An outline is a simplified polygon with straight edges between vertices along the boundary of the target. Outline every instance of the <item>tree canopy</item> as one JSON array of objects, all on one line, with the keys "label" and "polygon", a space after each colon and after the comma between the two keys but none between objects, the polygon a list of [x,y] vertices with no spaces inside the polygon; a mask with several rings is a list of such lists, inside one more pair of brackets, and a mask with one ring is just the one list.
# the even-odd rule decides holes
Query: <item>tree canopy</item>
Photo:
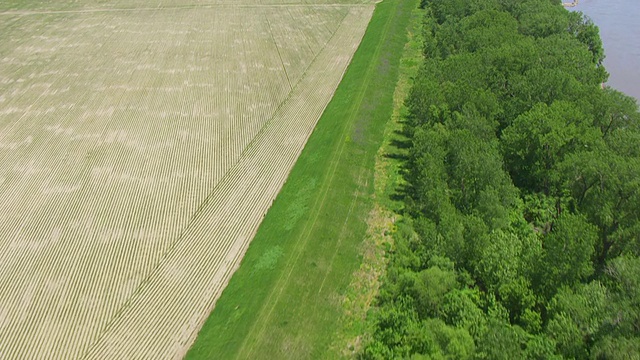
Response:
[{"label": "tree canopy", "polygon": [[608,77],[602,65],[604,54],[596,25],[579,12],[568,12],[556,0],[422,0],[425,9],[423,63],[406,100],[407,112],[405,133],[411,145],[406,163],[403,219],[398,225],[387,271],[375,308],[371,313],[373,329],[360,356],[364,359],[640,359],[640,115],[636,101],[620,92],[600,86]]}]

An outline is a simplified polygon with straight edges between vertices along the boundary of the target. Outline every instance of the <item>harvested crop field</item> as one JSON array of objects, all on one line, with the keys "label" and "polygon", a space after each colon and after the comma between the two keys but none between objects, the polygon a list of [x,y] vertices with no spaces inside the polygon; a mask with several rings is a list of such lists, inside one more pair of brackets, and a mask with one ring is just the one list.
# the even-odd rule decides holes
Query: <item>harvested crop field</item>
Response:
[{"label": "harvested crop field", "polygon": [[63,358],[67,359],[140,358],[180,358],[187,350],[246,249],[263,216],[277,194],[338,83],[362,37],[373,10],[373,4],[317,2],[313,4],[272,1],[242,1],[231,3],[172,1],[25,1],[11,0],[0,4],[0,241],[0,358]]}]

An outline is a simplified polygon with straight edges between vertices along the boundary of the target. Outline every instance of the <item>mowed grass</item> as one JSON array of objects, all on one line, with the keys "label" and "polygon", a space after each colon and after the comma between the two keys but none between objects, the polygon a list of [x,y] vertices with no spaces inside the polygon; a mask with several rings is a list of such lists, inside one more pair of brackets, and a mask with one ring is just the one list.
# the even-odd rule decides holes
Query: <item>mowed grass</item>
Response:
[{"label": "mowed grass", "polygon": [[341,349],[330,349],[336,333],[338,320],[348,309],[343,302],[353,272],[359,267],[362,241],[367,229],[366,219],[373,205],[375,157],[383,138],[385,126],[391,115],[400,59],[406,39],[406,29],[413,9],[417,5],[415,1],[386,0],[378,5],[364,38],[331,102],[326,109],[279,195],[265,217],[240,266],[221,296],[186,358],[191,359],[213,358],[218,359],[250,358],[273,359],[333,358],[339,356]]}]

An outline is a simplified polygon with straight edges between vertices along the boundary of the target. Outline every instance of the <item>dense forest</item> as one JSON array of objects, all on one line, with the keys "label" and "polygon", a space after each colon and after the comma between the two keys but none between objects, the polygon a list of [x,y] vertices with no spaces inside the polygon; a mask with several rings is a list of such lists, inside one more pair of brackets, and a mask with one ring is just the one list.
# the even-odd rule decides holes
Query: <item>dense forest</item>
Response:
[{"label": "dense forest", "polygon": [[640,114],[635,100],[603,85],[608,76],[602,65],[604,54],[597,27],[580,13],[566,11],[558,0],[422,0],[425,10],[423,63],[406,103],[408,110],[404,131],[407,135],[403,220],[397,224],[394,244],[375,308],[371,312],[372,328],[360,356],[365,359],[640,359]]}]

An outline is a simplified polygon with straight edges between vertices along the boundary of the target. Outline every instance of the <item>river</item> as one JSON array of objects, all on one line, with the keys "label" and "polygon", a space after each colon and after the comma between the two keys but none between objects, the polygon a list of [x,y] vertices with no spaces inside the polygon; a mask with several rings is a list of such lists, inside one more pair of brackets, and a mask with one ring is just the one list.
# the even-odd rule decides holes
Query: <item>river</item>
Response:
[{"label": "river", "polygon": [[640,1],[636,0],[579,0],[579,4],[570,10],[581,11],[593,20],[599,28],[605,51],[606,56],[604,64],[610,75],[607,85],[608,85],[640,100],[640,22],[637,17],[640,13]]}]

